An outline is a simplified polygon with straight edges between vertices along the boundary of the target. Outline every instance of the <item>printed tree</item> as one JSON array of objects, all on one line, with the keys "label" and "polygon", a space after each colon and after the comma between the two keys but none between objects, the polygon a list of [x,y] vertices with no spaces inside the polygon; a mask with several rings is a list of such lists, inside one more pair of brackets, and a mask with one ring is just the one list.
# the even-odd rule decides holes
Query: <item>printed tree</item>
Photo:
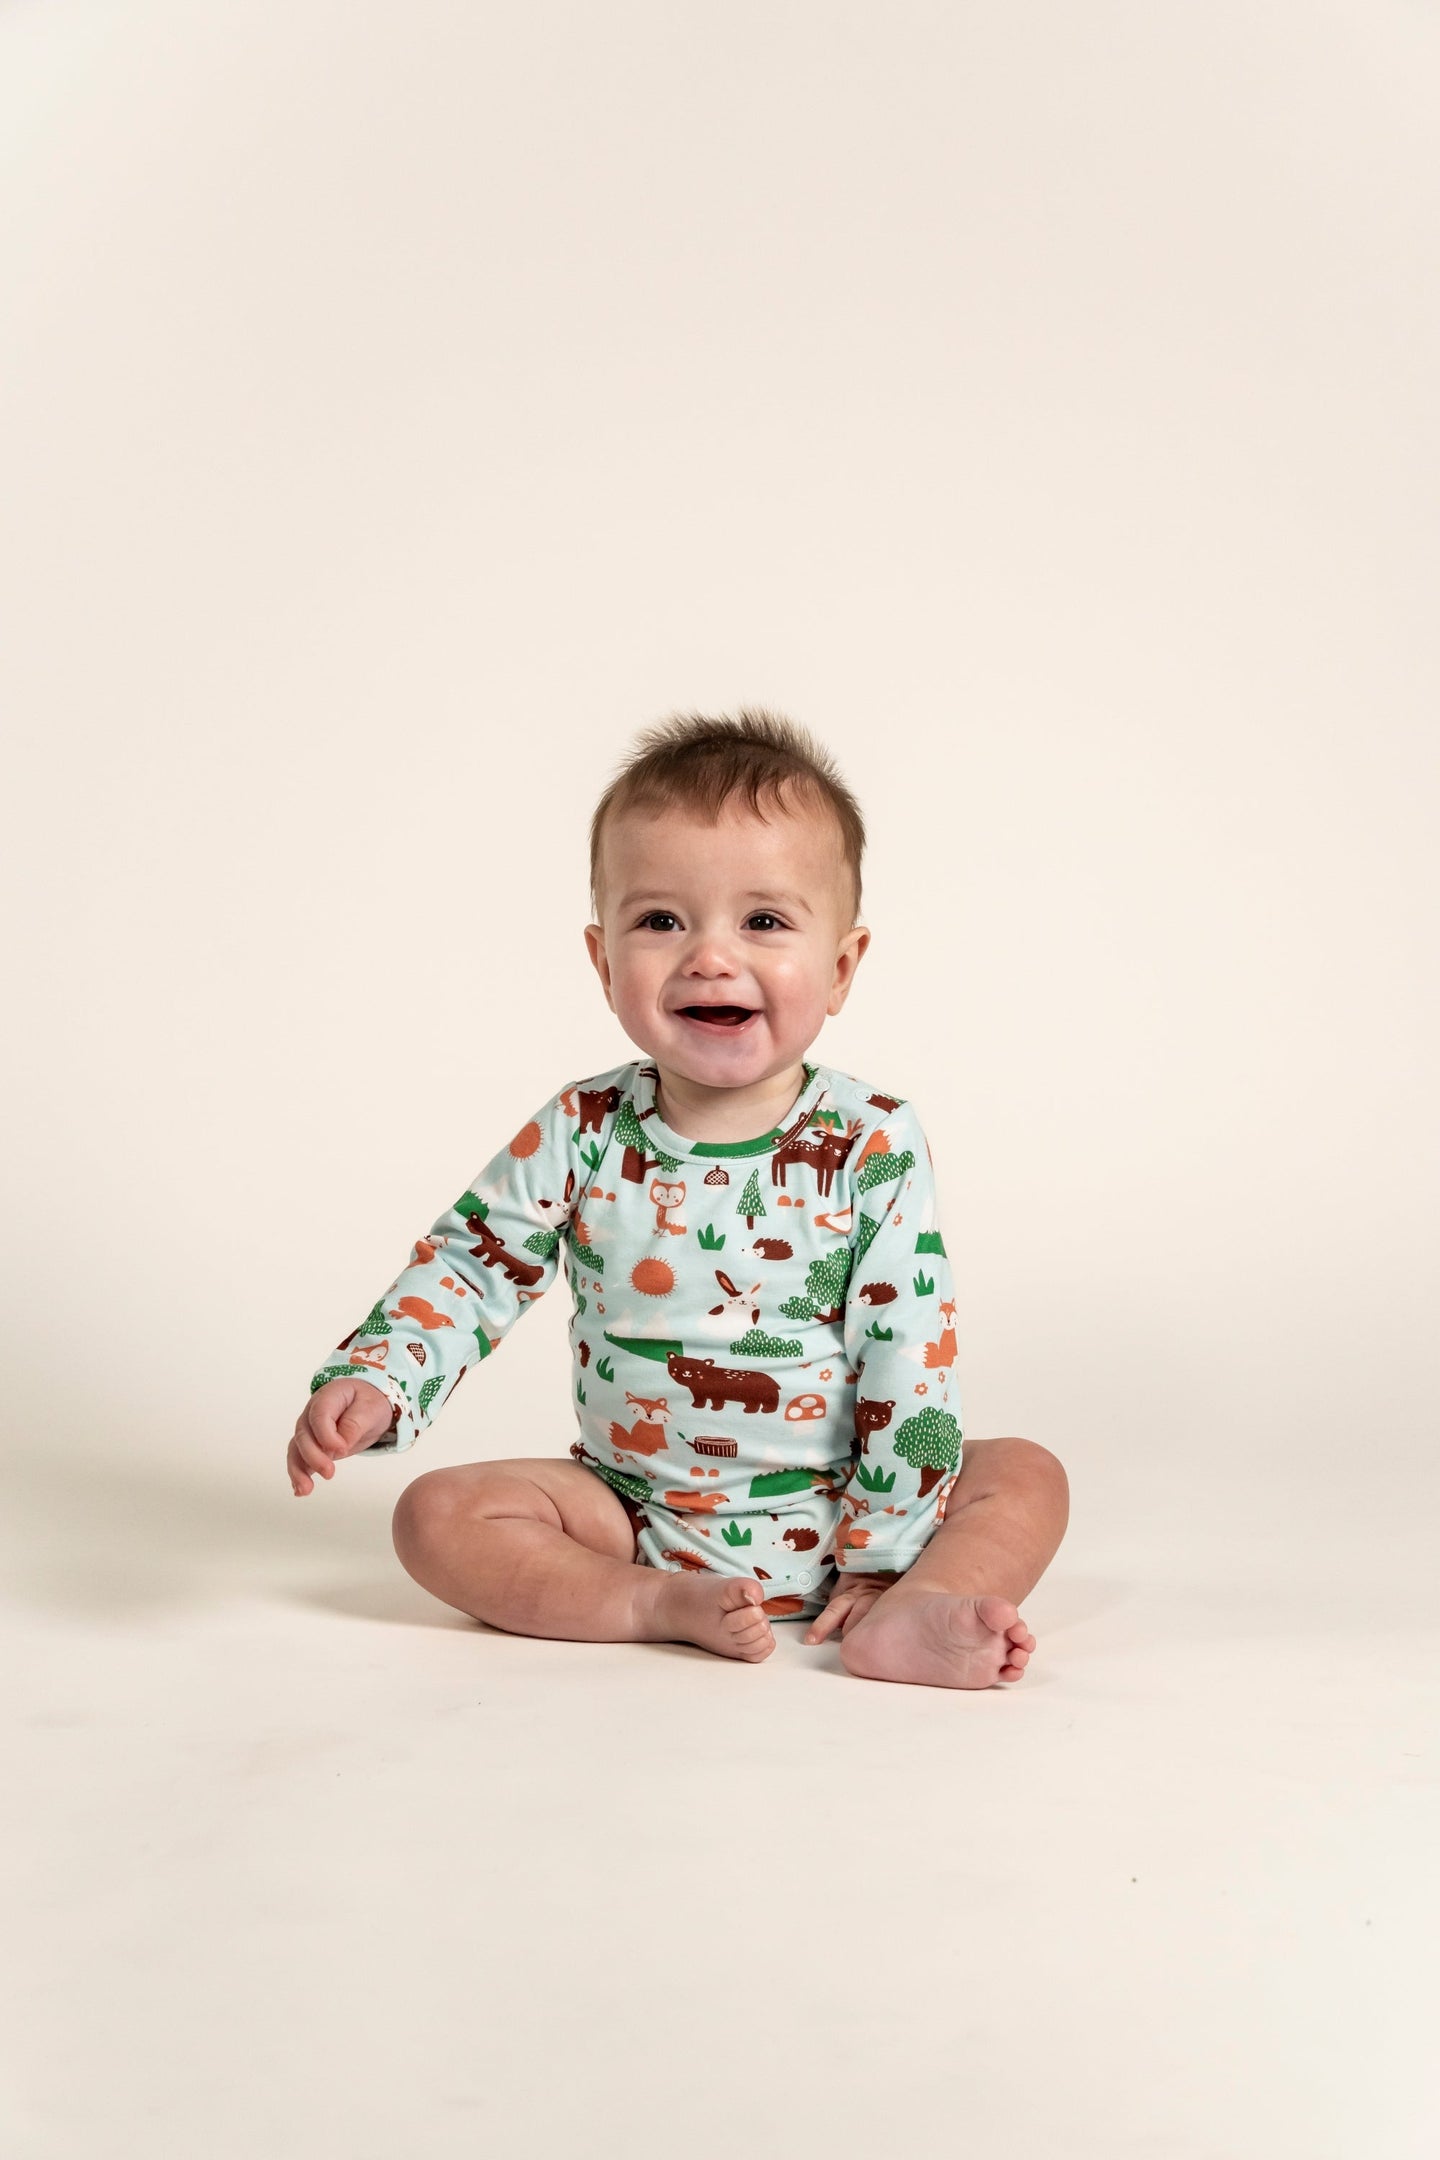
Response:
[{"label": "printed tree", "polygon": [[738,1205],[738,1210],[745,1218],[748,1228],[753,1229],[756,1218],[767,1214],[760,1190],[758,1169],[753,1166]]},{"label": "printed tree", "polygon": [[807,1274],[805,1294],[788,1299],[778,1309],[787,1317],[835,1322],[842,1317],[844,1291],[854,1261],[848,1245],[840,1245],[826,1255],[811,1262]]},{"label": "printed tree", "polygon": [[653,1487],[649,1481],[641,1477],[618,1471],[590,1457],[587,1465],[593,1470],[617,1492],[639,1505],[643,1505],[652,1498]]},{"label": "printed tree", "polygon": [[902,1151],[890,1151],[880,1150],[870,1154],[860,1166],[855,1181],[857,1190],[865,1191],[876,1185],[891,1182],[914,1167],[915,1159],[913,1152],[907,1149]]},{"label": "printed tree", "polygon": [[747,1333],[729,1344],[729,1354],[771,1358],[799,1355],[805,1345],[798,1339],[787,1339],[776,1336],[760,1328],[752,1327]]},{"label": "printed tree", "polygon": [[669,1174],[679,1169],[679,1160],[660,1151],[651,1154],[648,1149],[647,1136],[635,1112],[631,1099],[626,1096],[616,1120],[612,1135],[623,1147],[621,1176],[632,1182],[641,1183],[650,1169],[659,1169]]},{"label": "printed tree", "polygon": [[[456,1212],[465,1217],[469,1229],[477,1232],[490,1215],[490,1203],[479,1198],[474,1192],[467,1189],[456,1204]],[[559,1242],[559,1232],[549,1228],[538,1228],[526,1238],[522,1249],[533,1253],[544,1260],[554,1255]]]},{"label": "printed tree", "polygon": [[943,1473],[954,1470],[958,1461],[962,1433],[953,1413],[932,1406],[927,1406],[901,1424],[893,1438],[894,1450],[903,1460],[921,1471],[919,1493],[922,1498],[934,1487]]}]

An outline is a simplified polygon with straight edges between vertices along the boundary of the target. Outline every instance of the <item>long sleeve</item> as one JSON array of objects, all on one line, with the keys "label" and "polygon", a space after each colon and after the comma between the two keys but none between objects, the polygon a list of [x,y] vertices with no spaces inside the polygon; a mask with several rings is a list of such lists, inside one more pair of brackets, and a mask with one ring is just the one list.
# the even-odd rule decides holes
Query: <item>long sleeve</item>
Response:
[{"label": "long sleeve", "polygon": [[357,1374],[380,1389],[393,1405],[392,1431],[361,1454],[401,1453],[412,1447],[471,1367],[488,1357],[517,1319],[546,1291],[558,1270],[560,1238],[568,1233],[579,1155],[572,1152],[574,1090],[566,1086],[549,1099],[471,1180],[463,1193],[415,1245],[410,1262],[360,1323],[332,1352],[311,1380],[311,1392],[335,1376]]},{"label": "long sleeve", "polygon": [[842,1518],[836,1533],[836,1566],[843,1573],[905,1572],[912,1565],[937,1527],[960,1466],[962,1436],[955,1366],[957,1343],[955,1289],[939,1226],[933,1163],[924,1133],[912,1106],[902,1101],[866,1139],[854,1176],[851,1273],[847,1284],[844,1335],[848,1366],[857,1373],[855,1407],[857,1456],[842,1490]]}]

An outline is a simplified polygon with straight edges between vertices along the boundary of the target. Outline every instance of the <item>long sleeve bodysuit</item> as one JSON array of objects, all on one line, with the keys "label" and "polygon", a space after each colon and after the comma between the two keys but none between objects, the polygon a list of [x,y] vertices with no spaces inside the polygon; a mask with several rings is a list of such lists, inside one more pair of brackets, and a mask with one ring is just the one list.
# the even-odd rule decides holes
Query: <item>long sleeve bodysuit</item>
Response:
[{"label": "long sleeve bodysuit", "polygon": [[940,1230],[929,1144],[909,1103],[826,1066],[805,1063],[805,1084],[783,1126],[746,1143],[701,1143],[680,1137],[659,1118],[656,1065],[642,1059],[564,1086],[504,1145],[415,1248],[408,1266],[313,1376],[311,1386],[357,1371],[391,1399],[392,1431],[369,1455],[410,1449],[470,1368],[490,1356],[515,1321],[552,1283],[562,1251],[574,1308],[570,1330],[578,1436],[568,1452],[615,1490],[636,1532],[639,1564],[756,1576],[772,1616],[809,1618],[822,1609],[838,1570],[905,1572],[941,1521],[962,1457],[955,1296]]}]

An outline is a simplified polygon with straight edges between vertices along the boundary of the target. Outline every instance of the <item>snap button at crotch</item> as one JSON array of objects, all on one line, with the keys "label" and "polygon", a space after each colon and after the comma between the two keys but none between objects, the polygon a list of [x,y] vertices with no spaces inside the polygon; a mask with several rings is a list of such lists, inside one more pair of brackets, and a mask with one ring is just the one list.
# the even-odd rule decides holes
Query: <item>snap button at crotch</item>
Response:
[{"label": "snap button at crotch", "polygon": [[792,1579],[797,1589],[808,1590],[813,1587],[817,1579],[814,1571],[810,1569],[802,1569],[795,1572]]}]

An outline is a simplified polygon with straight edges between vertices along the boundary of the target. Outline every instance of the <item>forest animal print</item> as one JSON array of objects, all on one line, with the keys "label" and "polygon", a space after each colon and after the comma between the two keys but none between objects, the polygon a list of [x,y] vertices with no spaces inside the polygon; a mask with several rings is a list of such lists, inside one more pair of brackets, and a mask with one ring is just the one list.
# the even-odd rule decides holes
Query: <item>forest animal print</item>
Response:
[{"label": "forest animal print", "polygon": [[417,1243],[403,1271],[315,1372],[311,1385],[357,1369],[392,1402],[392,1434],[365,1454],[408,1451],[474,1365],[482,1364],[564,1265],[571,1298],[572,1393],[578,1430],[569,1452],[616,1491],[637,1533],[637,1560],[650,1566],[742,1574],[761,1580],[772,1616],[809,1618],[822,1609],[836,1571],[903,1573],[934,1534],[959,1471],[962,1452],[954,1284],[938,1220],[933,1158],[910,1102],[826,1065],[805,1062],[803,1088],[781,1127],[743,1143],[697,1143],[671,1130],[658,1115],[656,1065],[642,1058],[559,1088],[491,1159]]}]

